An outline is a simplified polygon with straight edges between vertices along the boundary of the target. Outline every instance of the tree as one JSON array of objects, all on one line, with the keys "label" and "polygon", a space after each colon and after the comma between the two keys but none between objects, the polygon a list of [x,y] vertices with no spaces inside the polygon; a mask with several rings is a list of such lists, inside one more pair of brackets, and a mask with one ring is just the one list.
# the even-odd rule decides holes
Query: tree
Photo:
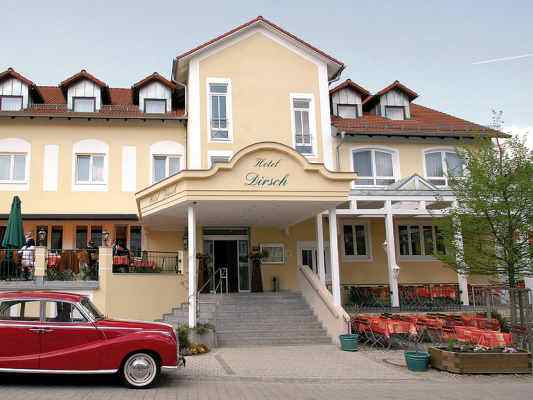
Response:
[{"label": "tree", "polygon": [[[450,177],[450,187],[456,198],[456,203],[437,224],[447,249],[446,254],[437,254],[436,257],[460,273],[467,275],[472,274],[490,275],[504,281],[511,287],[516,287],[517,281],[525,276],[533,274],[533,249],[528,240],[533,228],[533,160],[525,144],[519,138],[511,138],[502,143],[500,139],[495,140],[483,139],[473,146],[463,146],[457,151],[465,166],[465,174],[461,177]],[[458,236],[456,232],[461,232],[462,238]]]}]

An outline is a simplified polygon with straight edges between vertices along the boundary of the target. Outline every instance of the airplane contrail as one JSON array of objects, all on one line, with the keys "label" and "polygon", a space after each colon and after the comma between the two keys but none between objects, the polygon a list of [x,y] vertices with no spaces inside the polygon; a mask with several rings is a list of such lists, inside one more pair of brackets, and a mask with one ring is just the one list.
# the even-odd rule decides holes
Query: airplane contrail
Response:
[{"label": "airplane contrail", "polygon": [[499,62],[514,60],[523,58],[532,57],[533,57],[533,53],[528,53],[530,54],[525,54],[521,55],[513,56],[498,58],[486,60],[474,62],[471,64],[474,65],[485,64]]}]

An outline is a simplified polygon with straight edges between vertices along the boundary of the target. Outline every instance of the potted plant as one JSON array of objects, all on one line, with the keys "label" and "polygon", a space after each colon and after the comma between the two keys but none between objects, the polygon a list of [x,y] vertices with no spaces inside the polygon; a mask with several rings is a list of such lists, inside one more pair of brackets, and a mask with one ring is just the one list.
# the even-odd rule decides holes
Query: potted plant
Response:
[{"label": "potted plant", "polygon": [[248,256],[249,260],[252,262],[252,266],[251,287],[252,292],[261,292],[263,291],[261,267],[261,263],[262,259],[267,257],[268,253],[264,251],[261,251],[259,247],[256,246],[252,248],[252,252]]},{"label": "potted plant", "polygon": [[415,343],[415,351],[410,350],[406,350],[404,353],[405,360],[407,365],[407,368],[411,371],[416,372],[420,372],[427,371],[429,367],[430,354],[425,351],[421,351],[418,343]]}]

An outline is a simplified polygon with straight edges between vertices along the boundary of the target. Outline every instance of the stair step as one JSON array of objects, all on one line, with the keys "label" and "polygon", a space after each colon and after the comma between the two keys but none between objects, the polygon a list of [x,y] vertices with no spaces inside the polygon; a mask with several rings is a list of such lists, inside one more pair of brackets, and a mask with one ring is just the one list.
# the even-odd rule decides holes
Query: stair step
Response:
[{"label": "stair step", "polygon": [[238,339],[220,339],[217,337],[218,346],[235,347],[262,346],[277,346],[299,345],[322,344],[330,344],[333,342],[326,336],[316,336],[318,337],[295,338],[287,339],[289,338],[270,338]]}]

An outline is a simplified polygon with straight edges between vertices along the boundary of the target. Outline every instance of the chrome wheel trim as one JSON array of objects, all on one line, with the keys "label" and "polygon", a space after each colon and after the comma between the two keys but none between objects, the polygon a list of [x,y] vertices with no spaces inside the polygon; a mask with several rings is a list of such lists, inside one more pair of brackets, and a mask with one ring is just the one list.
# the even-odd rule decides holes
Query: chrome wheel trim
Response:
[{"label": "chrome wheel trim", "polygon": [[132,386],[141,387],[148,385],[153,381],[157,373],[157,363],[153,357],[145,353],[138,353],[129,357],[124,366],[124,376],[128,383],[132,385]]}]

